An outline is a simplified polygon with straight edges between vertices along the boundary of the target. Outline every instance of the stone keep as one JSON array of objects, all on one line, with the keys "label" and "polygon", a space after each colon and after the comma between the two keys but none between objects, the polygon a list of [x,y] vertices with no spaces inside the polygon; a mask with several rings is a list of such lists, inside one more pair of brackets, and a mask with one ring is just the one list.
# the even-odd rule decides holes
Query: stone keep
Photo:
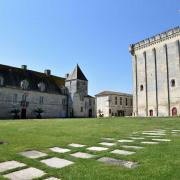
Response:
[{"label": "stone keep", "polygon": [[133,71],[133,116],[180,116],[180,28],[178,27],[144,40],[135,44],[130,45],[129,49],[133,57],[132,61]]}]

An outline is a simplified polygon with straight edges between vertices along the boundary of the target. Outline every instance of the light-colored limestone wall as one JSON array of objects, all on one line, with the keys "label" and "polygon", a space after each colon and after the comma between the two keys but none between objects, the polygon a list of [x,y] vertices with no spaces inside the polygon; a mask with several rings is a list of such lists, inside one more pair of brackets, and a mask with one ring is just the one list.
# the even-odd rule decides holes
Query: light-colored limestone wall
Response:
[{"label": "light-colored limestone wall", "polygon": [[[25,91],[17,89],[7,88],[0,87],[0,118],[12,118],[11,111],[12,110],[16,108],[20,110],[24,108],[25,108],[27,112],[27,118],[36,118],[36,113],[33,111],[37,108],[41,108],[45,111],[44,112],[41,117],[47,118],[51,118],[66,117],[67,110],[66,105],[67,104],[63,104],[63,98],[66,102],[68,98],[64,95],[53,94],[37,92],[33,91]],[[28,106],[26,108],[21,106],[22,97],[25,93],[26,95],[26,101],[28,102]],[[17,96],[17,102],[13,102],[13,100],[15,93]],[[43,104],[40,104],[40,97],[43,97]]]},{"label": "light-colored limestone wall", "polygon": [[136,79],[137,70],[136,67],[137,67],[136,62],[136,56],[133,56],[132,65],[133,75],[132,79],[133,77],[133,116],[137,116],[138,115],[137,102],[138,104],[136,97],[136,89],[137,91],[136,82],[137,84]]},{"label": "light-colored limestone wall", "polygon": [[[146,91],[145,74],[145,64],[144,55],[145,54],[141,53],[136,54],[137,58],[137,74],[138,78],[137,82],[138,92],[138,115],[141,116],[146,116],[146,100],[145,102],[146,96]],[[143,86],[143,90],[141,92],[140,88],[141,84]]]},{"label": "light-colored limestone wall", "polygon": [[[145,112],[146,106],[146,92],[145,85],[143,92],[140,92],[140,85],[145,83],[145,67],[144,63],[145,61],[143,57],[143,53],[146,52],[147,64],[147,83],[148,105],[148,116],[151,108],[155,117],[157,112],[156,103],[156,97],[155,74],[155,67],[154,58],[152,52],[154,48],[156,50],[157,72],[157,89],[158,99],[157,97],[158,103],[158,116],[168,116],[170,110],[170,115],[172,115],[172,108],[176,106],[179,116],[180,114],[180,59],[178,45],[177,41],[180,41],[180,35],[176,35],[175,37],[160,41],[160,42],[135,50],[133,57],[133,63],[134,61],[134,57],[137,56],[137,61],[138,93],[138,108],[139,116],[146,116]],[[175,87],[171,87],[171,80],[174,79],[176,84]],[[133,84],[133,96],[136,97],[135,87]],[[133,82],[135,85],[135,73],[133,73]],[[136,106],[135,102],[135,97],[134,99],[134,112]],[[167,44],[167,57],[166,55],[166,51],[165,47]],[[169,93],[168,90],[168,85],[169,87]],[[170,102],[170,107],[169,109],[169,104]],[[135,65],[132,66],[135,67]],[[168,98],[169,102],[168,104]]]},{"label": "light-colored limestone wall", "polygon": [[97,109],[96,107],[97,113],[96,111],[97,114],[97,118],[99,115],[99,109],[101,111],[104,117],[109,117],[109,96],[102,96],[100,97],[96,97],[96,101]]},{"label": "light-colored limestone wall", "polygon": [[154,51],[152,50],[148,50],[146,51],[147,63],[147,87],[148,103],[148,117],[150,114],[150,110],[153,110],[153,115],[156,115],[157,113],[156,95],[156,79],[155,75],[156,77],[155,68],[155,58]]},{"label": "light-colored limestone wall", "polygon": [[[168,53],[169,71],[169,78],[170,96],[170,113],[172,116],[172,110],[175,106],[177,108],[177,112],[179,116],[180,114],[180,71],[179,50],[178,41],[174,41],[167,44]],[[175,87],[171,87],[171,82],[174,78],[175,82]]]},{"label": "light-colored limestone wall", "polygon": [[[118,111],[122,111],[124,112],[124,116],[132,116],[133,109],[132,102],[132,96],[127,96],[121,95],[123,96],[115,95],[111,95],[107,96],[100,96],[96,97],[97,107],[97,118],[99,115],[99,110],[101,111],[104,117],[118,116]],[[122,106],[120,103],[120,98],[122,98]],[[127,97],[127,102],[128,104],[126,106],[126,99]],[[116,96],[117,98],[117,105],[116,102]],[[108,111],[111,110],[111,113]]]}]

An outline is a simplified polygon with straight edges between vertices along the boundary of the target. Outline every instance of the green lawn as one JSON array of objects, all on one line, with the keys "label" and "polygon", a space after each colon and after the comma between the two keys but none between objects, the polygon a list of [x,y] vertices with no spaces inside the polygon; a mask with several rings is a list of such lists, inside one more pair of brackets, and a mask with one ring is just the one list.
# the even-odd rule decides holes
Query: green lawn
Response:
[{"label": "green lawn", "polygon": [[[66,180],[119,180],[123,179],[130,180],[139,180],[143,179],[152,180],[180,180],[180,136],[172,136],[171,131],[173,129],[180,129],[180,118],[156,118],[152,119],[148,118],[113,118],[111,119],[82,119],[30,120],[21,120],[17,121],[13,120],[5,120],[0,121],[0,141],[8,142],[8,144],[0,145],[0,162],[11,160],[16,160],[24,163],[29,166],[41,169],[48,173],[48,175],[54,176]],[[127,156],[113,155],[108,152],[112,149],[122,149],[119,143],[116,147],[109,148],[111,149],[106,152],[92,153],[98,155],[97,158],[86,160],[74,158],[69,155],[71,153],[57,154],[49,151],[48,148],[56,146],[63,147],[68,147],[67,145],[71,143],[77,143],[86,144],[90,146],[97,146],[99,142],[102,142],[101,137],[113,137],[119,139],[128,138],[135,131],[141,132],[147,130],[153,130],[158,128],[166,129],[168,135],[164,137],[171,139],[171,142],[162,142],[158,145],[142,145],[146,147],[141,150],[137,150],[137,153],[133,155]],[[36,160],[29,159],[21,156],[17,153],[27,150],[32,150],[32,149],[48,153],[49,157],[55,156],[76,162],[74,165],[59,170],[50,168]],[[108,165],[95,161],[99,158],[104,156],[128,160],[136,161],[141,165],[135,169],[130,170],[122,167]],[[71,148],[74,152],[78,151],[89,152],[84,148],[76,149]],[[133,145],[140,145],[140,141],[136,141]],[[3,179],[2,174],[0,174],[0,179]]]}]

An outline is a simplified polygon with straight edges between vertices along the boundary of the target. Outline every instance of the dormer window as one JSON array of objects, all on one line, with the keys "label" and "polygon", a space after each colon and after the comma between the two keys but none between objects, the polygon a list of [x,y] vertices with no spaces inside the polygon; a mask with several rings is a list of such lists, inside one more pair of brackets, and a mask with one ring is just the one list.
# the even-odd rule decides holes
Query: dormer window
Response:
[{"label": "dormer window", "polygon": [[0,86],[3,86],[4,84],[4,79],[1,75],[0,77]]},{"label": "dormer window", "polygon": [[41,92],[45,92],[46,88],[45,84],[42,82],[41,81],[38,85],[38,87]]},{"label": "dormer window", "polygon": [[175,79],[172,79],[171,82],[171,87],[175,87],[176,83],[175,85]]},{"label": "dormer window", "polygon": [[23,90],[27,90],[29,87],[29,82],[27,80],[23,80],[22,82],[21,80],[21,87]]},{"label": "dormer window", "polygon": [[140,91],[143,91],[144,90],[144,86],[142,85],[140,85]]}]

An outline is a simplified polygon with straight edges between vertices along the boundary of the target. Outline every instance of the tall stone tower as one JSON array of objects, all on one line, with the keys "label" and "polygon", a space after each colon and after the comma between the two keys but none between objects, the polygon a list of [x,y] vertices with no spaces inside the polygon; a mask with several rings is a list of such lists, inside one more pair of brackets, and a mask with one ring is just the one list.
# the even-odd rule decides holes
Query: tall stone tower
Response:
[{"label": "tall stone tower", "polygon": [[161,33],[137,43],[130,46],[130,51],[132,55],[133,69],[133,111],[134,116],[180,116],[180,53],[180,27],[176,27],[178,28],[171,29],[165,32]]},{"label": "tall stone tower", "polygon": [[68,113],[70,117],[74,117],[74,114],[75,110],[78,106],[78,104],[75,104],[75,102],[78,103],[77,99],[81,99],[79,100],[82,101],[84,100],[84,97],[88,96],[88,81],[87,79],[80,68],[79,65],[76,65],[75,69],[73,71],[69,76],[67,73],[66,78],[65,85],[68,90]]}]

